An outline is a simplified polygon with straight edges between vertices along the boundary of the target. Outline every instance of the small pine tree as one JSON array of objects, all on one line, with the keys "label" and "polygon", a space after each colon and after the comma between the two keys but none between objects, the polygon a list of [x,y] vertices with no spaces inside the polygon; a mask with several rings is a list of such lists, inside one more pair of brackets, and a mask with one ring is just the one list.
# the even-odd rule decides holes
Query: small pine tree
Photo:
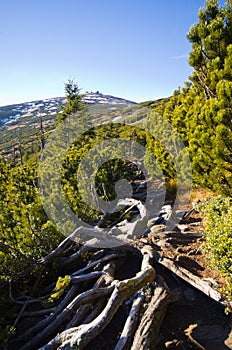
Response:
[{"label": "small pine tree", "polygon": [[61,112],[58,116],[58,122],[65,120],[67,117],[77,112],[82,111],[87,107],[87,104],[83,102],[83,100],[84,94],[80,94],[80,88],[79,88],[77,83],[75,83],[73,79],[69,79],[67,83],[65,85],[65,95],[67,102],[65,106],[61,106]]}]

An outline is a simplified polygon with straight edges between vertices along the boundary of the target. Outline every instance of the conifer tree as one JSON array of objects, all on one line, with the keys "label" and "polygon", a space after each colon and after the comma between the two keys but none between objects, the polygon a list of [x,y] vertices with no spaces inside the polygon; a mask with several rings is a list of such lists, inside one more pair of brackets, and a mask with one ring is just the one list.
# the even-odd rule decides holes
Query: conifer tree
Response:
[{"label": "conifer tree", "polygon": [[224,7],[219,8],[217,0],[208,0],[206,3],[206,8],[201,8],[198,15],[199,19],[199,22],[191,27],[187,36],[192,45],[192,50],[190,54],[189,61],[190,64],[195,70],[190,79],[197,84],[194,85],[204,92],[206,99],[217,97],[217,84],[223,77],[223,73],[225,60],[228,55],[228,47],[231,43],[232,39],[232,1],[227,1]]},{"label": "conifer tree", "polygon": [[191,156],[194,175],[196,182],[200,185],[218,192],[231,195],[232,187],[232,106],[231,100],[232,94],[232,0],[226,0],[225,5],[220,8],[217,0],[207,0],[205,8],[200,9],[198,16],[200,21],[192,26],[187,36],[192,45],[192,50],[189,57],[189,63],[194,69],[189,81],[182,90],[175,91],[172,97],[168,102],[162,112],[165,119],[167,119],[178,132],[188,148]]},{"label": "conifer tree", "polygon": [[83,100],[84,94],[80,94],[80,88],[79,88],[77,83],[75,83],[73,79],[69,79],[67,83],[65,85],[65,95],[67,102],[65,106],[61,106],[62,113],[58,116],[58,121],[62,121],[66,119],[69,116],[77,112],[82,111],[86,108],[87,104],[83,102]]},{"label": "conifer tree", "polygon": [[200,96],[204,95],[205,100],[201,99],[201,103],[195,105],[192,113],[186,121],[189,131],[189,148],[192,155],[194,171],[198,182],[207,187],[220,192],[231,194],[232,182],[232,106],[231,102],[232,90],[232,1],[227,1],[224,7],[219,8],[217,0],[210,0],[206,2],[206,8],[199,11],[199,22],[191,28],[188,37],[192,45],[192,51],[190,54],[189,62],[195,70],[191,77],[196,95]]}]

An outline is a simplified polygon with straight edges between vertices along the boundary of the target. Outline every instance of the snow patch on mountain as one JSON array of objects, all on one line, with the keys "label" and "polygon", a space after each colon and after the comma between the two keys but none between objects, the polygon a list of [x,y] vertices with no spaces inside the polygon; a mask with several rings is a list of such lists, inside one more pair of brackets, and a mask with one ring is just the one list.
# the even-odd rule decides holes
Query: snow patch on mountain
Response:
[{"label": "snow patch on mountain", "polygon": [[[46,99],[8,106],[0,107],[0,127],[4,125],[10,124],[19,118],[24,118],[32,116],[42,117],[48,115],[54,115],[60,113],[61,108],[59,107],[65,105],[66,101],[65,97],[55,97],[57,98]],[[105,104],[118,105],[131,106],[136,103],[125,99],[109,95],[105,95],[97,91],[98,92],[86,92],[83,101],[89,104]]]}]

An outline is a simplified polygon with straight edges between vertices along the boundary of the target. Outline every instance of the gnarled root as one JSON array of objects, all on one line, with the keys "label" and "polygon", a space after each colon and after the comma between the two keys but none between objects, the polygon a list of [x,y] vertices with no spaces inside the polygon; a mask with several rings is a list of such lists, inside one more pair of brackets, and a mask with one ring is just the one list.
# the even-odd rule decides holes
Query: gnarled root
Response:
[{"label": "gnarled root", "polygon": [[[83,349],[99,335],[109,324],[122,305],[132,305],[127,312],[127,319],[122,325],[122,330],[115,339],[115,350],[125,350],[130,348],[139,349],[136,344],[141,344],[140,349],[148,349],[150,345],[156,342],[161,324],[169,301],[169,293],[167,287],[160,277],[156,279],[156,274],[153,264],[154,258],[151,246],[146,246],[140,249],[130,245],[115,248],[102,250],[94,253],[90,251],[85,266],[73,271],[69,276],[69,283],[64,291],[54,301],[50,308],[41,302],[41,310],[38,310],[38,303],[35,313],[39,319],[28,330],[17,337],[14,341],[12,347],[16,346],[22,350],[41,349],[45,350],[56,349],[67,349],[71,347],[78,349]],[[20,315],[22,319],[21,323],[28,323],[27,315],[33,316],[33,304],[29,304],[24,315]],[[152,286],[153,294],[147,303],[146,291],[148,286]],[[135,260],[135,266],[131,265],[134,272],[129,269],[122,268],[126,263],[131,263],[130,259]],[[81,258],[82,247],[79,252],[74,253]],[[50,303],[52,294],[58,290],[54,289],[50,294]]]}]

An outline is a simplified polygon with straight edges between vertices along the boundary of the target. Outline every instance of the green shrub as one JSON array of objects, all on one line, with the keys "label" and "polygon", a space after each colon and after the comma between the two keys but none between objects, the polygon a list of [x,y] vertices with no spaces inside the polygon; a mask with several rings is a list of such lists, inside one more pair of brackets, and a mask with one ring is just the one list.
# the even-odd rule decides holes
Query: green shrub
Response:
[{"label": "green shrub", "polygon": [[220,195],[209,200],[206,199],[199,207],[200,211],[205,215],[205,241],[203,248],[209,261],[211,267],[217,269],[226,279],[228,283],[224,290],[230,299],[232,299],[232,283],[231,279],[232,275],[232,198],[226,197]]}]

